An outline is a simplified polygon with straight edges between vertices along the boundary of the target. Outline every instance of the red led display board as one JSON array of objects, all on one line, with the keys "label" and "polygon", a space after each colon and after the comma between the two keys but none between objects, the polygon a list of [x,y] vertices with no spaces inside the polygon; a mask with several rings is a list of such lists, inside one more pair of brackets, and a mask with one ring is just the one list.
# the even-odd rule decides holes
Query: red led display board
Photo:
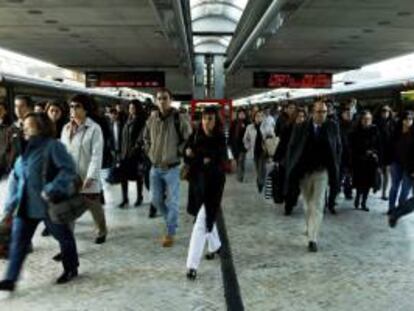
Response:
[{"label": "red led display board", "polygon": [[145,72],[90,72],[86,73],[86,87],[120,87],[143,88],[157,88],[165,86],[165,73],[157,71],[149,71]]},{"label": "red led display board", "polygon": [[283,73],[261,72],[254,72],[254,87],[257,88],[332,88],[332,74],[328,73]]}]

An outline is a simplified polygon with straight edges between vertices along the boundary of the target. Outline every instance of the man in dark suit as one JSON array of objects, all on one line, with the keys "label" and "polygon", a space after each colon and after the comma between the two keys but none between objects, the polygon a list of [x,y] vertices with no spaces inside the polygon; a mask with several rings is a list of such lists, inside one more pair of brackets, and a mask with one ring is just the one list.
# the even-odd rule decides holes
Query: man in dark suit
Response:
[{"label": "man in dark suit", "polygon": [[339,184],[339,174],[340,158],[342,149],[339,129],[337,123],[327,119],[328,108],[326,104],[321,101],[316,101],[312,108],[312,117],[307,121],[299,125],[295,126],[289,143],[287,155],[285,194],[292,189],[299,187],[303,196],[307,230],[308,241],[308,249],[312,252],[317,252],[317,242],[320,226],[322,222],[325,203],[325,195],[329,185],[332,191],[337,191]]}]

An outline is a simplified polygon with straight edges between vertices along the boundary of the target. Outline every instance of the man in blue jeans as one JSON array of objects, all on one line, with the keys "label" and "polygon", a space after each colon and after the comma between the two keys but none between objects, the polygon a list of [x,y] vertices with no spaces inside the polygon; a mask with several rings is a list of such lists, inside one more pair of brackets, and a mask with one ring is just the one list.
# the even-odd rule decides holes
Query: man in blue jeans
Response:
[{"label": "man in blue jeans", "polygon": [[180,195],[180,185],[179,172],[180,160],[184,145],[191,133],[191,127],[186,116],[181,114],[171,106],[172,100],[172,94],[169,90],[164,88],[157,91],[156,96],[156,101],[159,111],[152,114],[147,121],[144,133],[144,139],[145,149],[152,164],[150,175],[150,188],[152,192],[152,203],[163,215],[165,219],[167,228],[167,232],[163,239],[162,243],[163,247],[171,247],[174,242],[174,238],[178,224],[179,203]]}]

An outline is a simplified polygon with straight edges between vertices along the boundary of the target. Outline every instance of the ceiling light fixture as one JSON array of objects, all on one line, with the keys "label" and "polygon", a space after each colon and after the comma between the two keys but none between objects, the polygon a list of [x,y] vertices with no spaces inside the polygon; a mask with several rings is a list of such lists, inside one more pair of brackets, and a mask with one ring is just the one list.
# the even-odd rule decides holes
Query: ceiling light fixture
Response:
[{"label": "ceiling light fixture", "polygon": [[44,22],[47,24],[56,24],[59,22],[56,20],[45,20]]},{"label": "ceiling light fixture", "polygon": [[412,12],[406,11],[400,11],[402,12],[398,12],[397,15],[401,17],[411,16],[412,14]]}]

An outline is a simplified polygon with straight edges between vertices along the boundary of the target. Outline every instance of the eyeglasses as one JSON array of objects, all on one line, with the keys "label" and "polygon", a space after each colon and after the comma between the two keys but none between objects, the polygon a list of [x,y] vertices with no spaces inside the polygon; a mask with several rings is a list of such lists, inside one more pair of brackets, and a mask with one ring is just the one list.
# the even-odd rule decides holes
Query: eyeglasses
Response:
[{"label": "eyeglasses", "polygon": [[325,110],[315,110],[315,113],[320,114],[325,114],[329,111]]},{"label": "eyeglasses", "polygon": [[167,100],[170,98],[167,96],[160,96],[162,97],[157,97],[158,102],[159,101],[163,100]]},{"label": "eyeglasses", "polygon": [[82,108],[82,105],[80,104],[71,104],[68,106],[72,109],[77,109]]}]

